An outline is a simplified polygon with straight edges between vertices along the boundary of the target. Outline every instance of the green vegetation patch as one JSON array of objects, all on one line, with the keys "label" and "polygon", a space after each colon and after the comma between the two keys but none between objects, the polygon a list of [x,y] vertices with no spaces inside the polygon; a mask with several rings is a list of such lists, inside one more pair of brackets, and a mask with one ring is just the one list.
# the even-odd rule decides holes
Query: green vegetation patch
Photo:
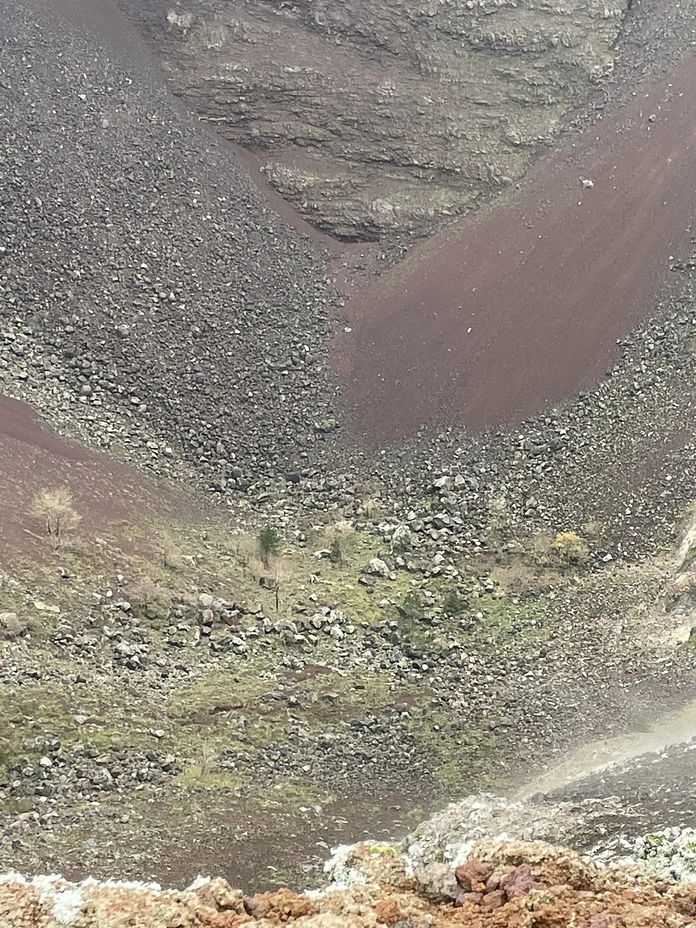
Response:
[{"label": "green vegetation patch", "polygon": [[544,640],[549,637],[550,631],[547,615],[548,603],[545,599],[537,597],[514,600],[506,596],[500,597],[491,594],[487,594],[472,602],[471,611],[475,614],[481,613],[483,618],[478,621],[478,629],[493,639],[500,645],[519,645],[521,641]]},{"label": "green vegetation patch", "polygon": [[494,760],[498,755],[498,737],[494,731],[482,729],[474,718],[470,726],[460,729],[454,726],[452,716],[445,712],[434,712],[422,718],[409,721],[407,728],[418,743],[421,751],[430,758],[430,771],[444,795],[452,797],[466,793],[475,784],[479,787],[489,779]]},{"label": "green vegetation patch", "polygon": [[147,718],[141,715],[142,701],[121,692],[118,702],[110,690],[85,685],[80,687],[54,682],[37,681],[16,687],[0,686],[0,764],[7,767],[24,757],[42,753],[41,747],[34,749],[25,747],[26,741],[58,740],[65,749],[82,741],[104,750],[110,748],[114,739],[121,739],[131,745],[152,744]]}]

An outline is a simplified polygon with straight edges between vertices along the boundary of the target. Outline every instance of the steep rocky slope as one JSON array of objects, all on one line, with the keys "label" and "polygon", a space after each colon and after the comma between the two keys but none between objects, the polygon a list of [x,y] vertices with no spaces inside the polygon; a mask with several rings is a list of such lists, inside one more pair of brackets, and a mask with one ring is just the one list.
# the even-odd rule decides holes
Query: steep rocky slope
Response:
[{"label": "steep rocky slope", "polygon": [[225,485],[277,464],[291,471],[322,434],[332,430],[335,390],[324,364],[332,295],[321,253],[270,211],[233,156],[178,111],[139,38],[106,2],[90,9],[76,0],[52,4],[8,2],[0,26],[2,105],[0,120],[3,172],[0,207],[0,315],[3,388],[29,398],[67,425],[81,420],[92,441],[167,465],[171,456],[184,456]]},{"label": "steep rocky slope", "polygon": [[149,39],[163,60],[174,91],[224,135],[258,152],[270,183],[297,206],[305,218],[341,238],[370,238],[424,230],[436,219],[471,208],[521,177],[539,148],[551,140],[565,113],[585,100],[613,67],[613,48],[626,6],[625,0],[604,4],[579,0],[567,0],[551,5],[530,0],[513,3],[391,0],[375,6],[362,0],[299,2],[124,0],[122,5],[147,28]]},{"label": "steep rocky slope", "polygon": [[[321,863],[324,845],[403,832],[426,808],[482,787],[517,787],[572,744],[623,731],[693,696],[693,526],[675,554],[656,556],[637,566],[615,564],[576,533],[547,536],[473,555],[456,549],[460,528],[445,506],[463,480],[441,479],[421,516],[407,523],[367,502],[350,522],[334,513],[208,509],[198,497],[162,489],[132,468],[49,435],[12,404],[13,419],[0,418],[0,490],[0,508],[7,513],[0,562],[0,868],[60,872],[75,880],[87,876],[152,877],[170,884],[191,881],[199,871],[220,872],[240,886],[305,885]],[[81,523],[60,545],[45,536],[31,506],[34,496],[55,485],[70,488]],[[265,566],[259,556],[257,526],[283,512],[287,526],[276,556]]]},{"label": "steep rocky slope", "polygon": [[[228,149],[177,108],[138,35],[105,1],[96,18],[80,0],[47,5],[9,4],[3,21],[5,104],[2,114],[8,183],[3,187],[5,244],[0,255],[3,389],[40,409],[55,424],[161,472],[194,478],[228,502],[262,509],[266,519],[286,525],[298,510],[336,511],[346,518],[360,517],[362,505],[374,496],[432,547],[467,553],[527,540],[538,531],[576,530],[589,521],[599,526],[598,557],[656,550],[690,501],[695,451],[686,425],[693,415],[693,260],[678,265],[649,321],[623,340],[611,377],[573,402],[527,421],[518,433],[503,430],[479,437],[461,428],[429,428],[392,448],[364,449],[358,435],[404,419],[416,405],[401,391],[398,362],[383,404],[381,386],[366,405],[368,420],[346,429],[345,392],[328,361],[334,330],[349,328],[327,279],[334,271],[323,253],[272,213]],[[431,353],[424,360],[424,396],[440,360]],[[454,520],[433,526],[430,493],[438,479],[436,516]],[[552,348],[534,363],[551,371],[559,363]],[[505,373],[489,363],[486,383],[505,380]],[[453,404],[440,377],[441,396],[427,400]],[[659,60],[666,52],[656,38],[649,52]],[[619,254],[612,265],[618,280],[626,272]],[[38,149],[33,142],[39,125],[47,143]],[[380,375],[375,363],[362,379]],[[23,169],[31,150],[31,176]],[[34,116],[25,120],[26,99]]]}]

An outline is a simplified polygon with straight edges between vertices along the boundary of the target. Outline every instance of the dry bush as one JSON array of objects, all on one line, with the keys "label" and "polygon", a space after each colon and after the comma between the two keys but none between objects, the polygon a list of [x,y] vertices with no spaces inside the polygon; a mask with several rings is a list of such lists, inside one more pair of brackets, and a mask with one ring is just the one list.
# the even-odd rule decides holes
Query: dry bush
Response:
[{"label": "dry bush", "polygon": [[342,521],[335,523],[324,537],[325,545],[330,549],[330,561],[337,566],[343,566],[350,562],[352,554],[357,542],[357,534],[354,530],[350,522]]},{"label": "dry bush", "polygon": [[376,521],[381,515],[383,511],[381,501],[375,498],[369,498],[362,501],[361,508],[365,516],[368,521]]},{"label": "dry bush", "polygon": [[585,539],[575,532],[571,531],[565,531],[551,535],[545,532],[541,532],[534,537],[532,551],[533,562],[542,567],[559,569],[571,564],[579,564],[586,560],[589,554],[589,547]]},{"label": "dry bush", "polygon": [[31,512],[33,516],[42,520],[46,534],[58,547],[65,542],[67,536],[76,529],[82,518],[74,507],[72,495],[68,489],[64,488],[44,489],[34,497]]},{"label": "dry bush", "polygon": [[155,618],[167,614],[173,596],[168,590],[151,579],[146,577],[136,581],[127,588],[126,594],[137,614],[141,613],[148,618]]},{"label": "dry bush", "polygon": [[[693,603],[696,598],[696,571],[687,571],[674,577],[666,584],[664,601],[666,610],[668,613],[677,608],[690,612],[693,608]],[[692,631],[692,635],[689,640],[691,644],[696,645],[696,632]]]},{"label": "dry bush", "polygon": [[675,596],[686,594],[690,595],[696,593],[696,572],[689,572],[678,575],[671,581],[669,591]]},{"label": "dry bush", "polygon": [[556,554],[563,562],[577,563],[586,559],[589,554],[589,548],[586,541],[575,532],[571,531],[557,533],[555,537],[553,547]]},{"label": "dry bush", "polygon": [[208,743],[204,743],[201,747],[198,763],[201,778],[211,774],[215,768],[219,760],[218,754],[215,748]]},{"label": "dry bush", "polygon": [[551,563],[553,548],[553,537],[546,532],[540,532],[534,536],[531,550],[533,559],[536,563],[543,566],[547,566]]},{"label": "dry bush", "polygon": [[182,550],[173,537],[168,531],[160,532],[159,544],[160,548],[160,554],[162,566],[172,571],[178,571],[183,569],[185,565],[185,556]]},{"label": "dry bush", "polygon": [[263,576],[268,575],[268,571],[261,558],[255,555],[249,555],[246,559],[246,566],[255,580],[259,579]]}]

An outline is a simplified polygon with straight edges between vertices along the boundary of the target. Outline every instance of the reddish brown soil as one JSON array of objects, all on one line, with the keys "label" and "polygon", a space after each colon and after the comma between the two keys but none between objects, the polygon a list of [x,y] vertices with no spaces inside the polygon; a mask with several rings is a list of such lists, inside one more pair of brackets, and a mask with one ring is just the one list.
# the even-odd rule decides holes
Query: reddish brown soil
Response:
[{"label": "reddish brown soil", "polygon": [[0,510],[2,514],[0,525],[0,565],[7,566],[30,552],[33,560],[50,550],[42,533],[42,523],[31,514],[33,500],[42,490],[67,487],[73,496],[74,507],[82,517],[79,529],[80,538],[117,534],[120,544],[128,544],[130,534],[126,527],[142,526],[147,519],[191,512],[193,508],[191,498],[158,483],[136,468],[88,450],[77,443],[66,441],[42,427],[29,406],[0,396]]},{"label": "reddish brown soil", "polygon": [[589,129],[567,152],[543,159],[528,177],[515,203],[459,222],[414,250],[406,260],[348,301],[349,332],[338,335],[334,355],[336,369],[344,377],[354,430],[375,442],[398,439],[429,423],[462,423],[475,430],[502,423],[515,424],[592,383],[603,374],[615,355],[616,339],[627,333],[652,305],[671,256],[687,250],[696,203],[696,59],[689,58],[676,71],[616,113]]}]

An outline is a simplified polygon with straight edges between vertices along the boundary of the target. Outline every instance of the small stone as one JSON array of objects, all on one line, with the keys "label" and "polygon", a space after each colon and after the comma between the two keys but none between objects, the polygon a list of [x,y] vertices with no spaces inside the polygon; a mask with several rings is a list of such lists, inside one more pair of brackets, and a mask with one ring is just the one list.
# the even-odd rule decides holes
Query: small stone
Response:
[{"label": "small stone", "polygon": [[470,904],[480,906],[484,898],[482,893],[478,892],[461,892],[456,899],[456,905],[461,906],[465,904]]}]

